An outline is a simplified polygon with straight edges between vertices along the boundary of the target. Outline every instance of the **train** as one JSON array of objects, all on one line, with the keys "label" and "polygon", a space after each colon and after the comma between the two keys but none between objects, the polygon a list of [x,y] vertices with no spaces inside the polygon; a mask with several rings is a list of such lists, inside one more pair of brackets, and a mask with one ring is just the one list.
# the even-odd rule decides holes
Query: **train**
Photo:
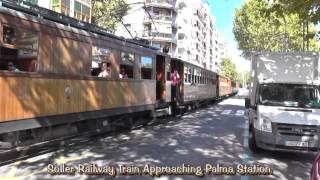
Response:
[{"label": "train", "polygon": [[[106,130],[112,126],[127,124],[137,118],[153,115],[158,110],[164,110],[170,114],[174,111],[206,102],[212,102],[236,94],[240,83],[233,82],[228,78],[179,59],[173,58],[153,47],[139,42],[115,36],[101,28],[39,7],[31,6],[24,6],[8,1],[1,1],[0,12],[0,85],[1,92],[0,101],[0,147],[14,147],[36,142],[43,141],[65,136],[70,136],[90,130]],[[173,100],[171,92],[171,74],[175,69],[181,78],[177,86],[177,97]],[[103,63],[109,68],[109,76],[105,78],[97,76]],[[124,73],[126,78],[121,77]]]}]

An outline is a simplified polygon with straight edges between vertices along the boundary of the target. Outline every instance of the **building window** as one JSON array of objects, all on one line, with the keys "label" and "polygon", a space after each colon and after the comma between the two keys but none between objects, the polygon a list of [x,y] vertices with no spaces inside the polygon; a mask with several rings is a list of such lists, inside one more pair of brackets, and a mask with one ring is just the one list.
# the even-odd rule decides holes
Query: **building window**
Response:
[{"label": "building window", "polygon": [[152,46],[157,48],[161,49],[161,44],[159,43],[152,43]]},{"label": "building window", "polygon": [[53,0],[52,3],[52,10],[56,12],[60,12],[60,1],[58,0]]},{"label": "building window", "polygon": [[38,51],[38,36],[37,32],[30,31],[20,27],[21,28],[4,25],[3,28],[3,43],[5,44],[0,47],[0,70],[7,70],[16,72],[21,71],[35,72],[37,67]]},{"label": "building window", "polygon": [[75,1],[74,6],[74,16],[76,19],[88,22],[90,21],[90,7],[87,6],[77,1]]},{"label": "building window", "polygon": [[[93,46],[92,51],[92,56],[91,71],[91,75],[94,76],[106,77],[111,77],[111,68],[110,70],[111,65],[110,60],[110,56],[111,50],[108,48],[104,48]],[[106,71],[108,73],[105,73],[101,76],[100,76],[102,71]]]},{"label": "building window", "polygon": [[36,5],[38,4],[38,0],[25,0],[25,1],[30,3]]},{"label": "building window", "polygon": [[141,78],[144,79],[152,79],[152,78],[153,70],[152,72],[153,66],[153,61],[152,57],[146,56],[141,56]]},{"label": "building window", "polygon": [[74,17],[79,20],[81,20],[82,16],[81,11],[81,3],[77,1],[75,1],[74,4]]},{"label": "building window", "polygon": [[133,76],[134,60],[134,54],[132,53],[125,52],[121,52],[120,70],[119,77],[121,79],[134,78]]},{"label": "building window", "polygon": [[61,13],[65,15],[69,15],[70,13],[69,14],[70,10],[70,0],[61,0]]},{"label": "building window", "polygon": [[82,5],[82,11],[81,9],[82,15],[82,20],[88,22],[90,21],[90,7],[86,6],[87,5]]}]

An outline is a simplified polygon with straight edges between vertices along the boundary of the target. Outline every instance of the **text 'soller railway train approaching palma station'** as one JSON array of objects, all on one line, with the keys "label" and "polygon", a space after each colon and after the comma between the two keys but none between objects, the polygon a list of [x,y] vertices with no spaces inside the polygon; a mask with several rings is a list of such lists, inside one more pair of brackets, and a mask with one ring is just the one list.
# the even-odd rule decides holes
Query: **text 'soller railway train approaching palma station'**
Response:
[{"label": "text 'soller railway train approaching palma station'", "polygon": [[208,163],[203,166],[194,166],[187,164],[183,164],[179,166],[154,166],[147,164],[143,166],[128,166],[124,165],[112,166],[99,166],[96,164],[79,164],[76,166],[61,164],[49,164],[47,167],[47,172],[52,175],[73,175],[77,174],[84,175],[102,175],[115,177],[118,176],[128,176],[137,175],[154,176],[158,177],[168,175],[180,175],[178,176],[187,175],[197,176],[200,177],[214,175],[273,175],[273,170],[269,167],[256,164],[251,165],[247,164],[239,164],[235,166],[225,166],[218,164],[208,164]]},{"label": "text 'soller railway train approaching palma station'", "polygon": [[[150,46],[115,36],[96,26],[32,5],[24,6],[8,1],[0,1],[0,87],[1,91],[0,104],[0,141],[10,147],[48,140],[63,136],[75,135],[94,130],[107,131],[114,125],[129,125],[136,119],[154,114],[155,110],[162,109],[170,114],[188,106],[196,106],[235,94],[239,85],[227,78],[207,70],[171,57]],[[171,79],[173,71],[177,71],[179,77],[173,91]],[[98,77],[101,72],[102,64],[105,69],[105,77]],[[122,116],[127,118],[118,118]]]}]

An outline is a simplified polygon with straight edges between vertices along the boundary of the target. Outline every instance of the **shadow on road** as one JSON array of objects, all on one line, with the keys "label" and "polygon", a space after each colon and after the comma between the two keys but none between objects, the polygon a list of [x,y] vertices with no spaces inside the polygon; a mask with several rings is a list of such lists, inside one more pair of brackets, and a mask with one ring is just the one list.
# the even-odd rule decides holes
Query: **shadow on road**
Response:
[{"label": "shadow on road", "polygon": [[[275,173],[274,176],[262,177],[264,176],[250,176],[249,179],[283,179],[306,180],[314,156],[309,154],[291,153],[280,153],[264,152],[260,154],[251,154],[249,150],[243,146],[245,125],[244,108],[244,102],[243,97],[236,96],[220,103],[216,105],[212,105],[202,109],[195,110],[180,117],[165,119],[159,119],[150,125],[129,131],[123,131],[119,133],[111,135],[102,135],[84,139],[79,138],[72,141],[61,142],[60,148],[57,152],[53,152],[0,168],[0,174],[8,174],[8,172],[15,170],[14,177],[30,177],[35,175],[44,179],[106,179],[106,176],[88,176],[84,175],[68,176],[52,176],[47,173],[47,165],[53,163],[60,164],[64,163],[76,166],[81,163],[94,163],[100,166],[111,165],[115,166],[122,165],[142,167],[147,164],[154,166],[180,166],[184,163],[194,166],[205,166],[206,162],[214,165],[233,166],[243,163],[246,155],[250,156],[250,162],[263,164],[272,167]],[[145,176],[119,176],[115,179],[154,179],[153,177]],[[205,176],[205,179],[240,179],[240,176]],[[195,179],[195,176],[184,176],[180,177],[170,176],[165,176],[161,179],[171,180],[188,179]]]}]

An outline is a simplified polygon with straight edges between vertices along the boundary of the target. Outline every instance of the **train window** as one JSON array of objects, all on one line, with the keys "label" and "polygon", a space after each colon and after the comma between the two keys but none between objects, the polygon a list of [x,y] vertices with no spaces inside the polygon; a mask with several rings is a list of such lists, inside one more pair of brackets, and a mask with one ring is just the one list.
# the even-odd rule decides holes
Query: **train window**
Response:
[{"label": "train window", "polygon": [[191,83],[192,82],[191,75],[192,74],[188,74],[188,82]]},{"label": "train window", "polygon": [[187,76],[188,78],[188,74],[186,72],[184,75],[184,82],[187,83],[188,81]]},{"label": "train window", "polygon": [[141,63],[140,61],[141,65],[141,78],[144,79],[154,79],[152,78],[153,70],[152,72],[153,68],[153,61],[152,57],[146,56],[141,56]]},{"label": "train window", "polygon": [[171,73],[169,72],[167,72],[167,81],[171,81]]},{"label": "train window", "polygon": [[91,71],[91,75],[94,76],[105,77],[109,77],[111,76],[111,72],[110,56],[111,50],[108,48],[103,48],[95,46],[93,46],[92,50],[92,54]]},{"label": "train window", "polygon": [[16,72],[21,71],[35,72],[37,67],[38,51],[38,36],[37,32],[30,31],[23,28],[13,27],[5,25],[3,27],[3,44],[0,48],[0,70],[7,70]]},{"label": "train window", "polygon": [[134,54],[132,53],[125,52],[121,52],[121,56],[120,69],[119,78],[133,78],[134,59]]}]

